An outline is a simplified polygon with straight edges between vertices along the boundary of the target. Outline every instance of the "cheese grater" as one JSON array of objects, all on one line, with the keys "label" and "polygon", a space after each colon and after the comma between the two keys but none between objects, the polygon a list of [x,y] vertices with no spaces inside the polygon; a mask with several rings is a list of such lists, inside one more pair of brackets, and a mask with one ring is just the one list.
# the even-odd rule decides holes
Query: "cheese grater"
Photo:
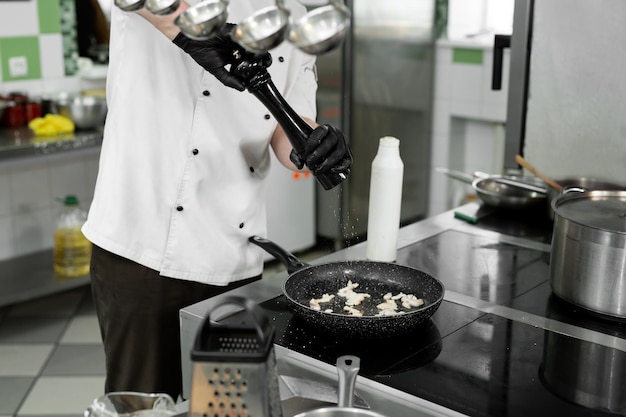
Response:
[{"label": "cheese grater", "polygon": [[[282,417],[274,348],[273,343],[275,330],[261,308],[249,299],[233,296],[214,306],[205,319],[196,337],[191,356],[193,367],[189,413],[189,417]],[[243,320],[233,325],[210,323],[211,312],[227,304],[237,305],[244,308],[249,320]]]}]

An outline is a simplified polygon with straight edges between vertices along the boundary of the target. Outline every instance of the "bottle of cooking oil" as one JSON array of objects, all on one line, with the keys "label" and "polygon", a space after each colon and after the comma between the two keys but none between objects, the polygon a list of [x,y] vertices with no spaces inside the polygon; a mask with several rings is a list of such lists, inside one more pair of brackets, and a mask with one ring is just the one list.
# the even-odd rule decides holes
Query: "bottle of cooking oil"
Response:
[{"label": "bottle of cooking oil", "polygon": [[85,237],[81,231],[81,228],[85,221],[87,216],[85,211],[80,207],[78,199],[75,195],[68,195],[62,200],[63,206],[56,222],[56,227],[54,235],[54,270],[58,277],[72,278],[84,276],[88,275],[89,271],[91,254],[91,243]]}]

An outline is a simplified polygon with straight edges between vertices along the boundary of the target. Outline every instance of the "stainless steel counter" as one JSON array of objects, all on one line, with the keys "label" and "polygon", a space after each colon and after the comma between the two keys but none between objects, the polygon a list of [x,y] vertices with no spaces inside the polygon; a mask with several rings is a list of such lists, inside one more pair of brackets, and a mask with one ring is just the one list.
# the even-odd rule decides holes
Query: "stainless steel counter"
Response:
[{"label": "stainless steel counter", "polygon": [[[508,216],[502,221],[490,222],[482,219],[476,224],[470,224],[456,218],[453,210],[401,228],[398,242],[399,254],[398,263],[438,270],[446,284],[445,302],[432,318],[444,341],[444,362],[423,368],[414,373],[400,371],[396,386],[404,386],[426,395],[415,395],[392,386],[390,374],[367,376],[358,375],[357,390],[373,410],[392,416],[415,415],[493,415],[482,409],[481,398],[504,397],[489,408],[504,408],[521,410],[528,402],[525,396],[542,395],[554,402],[541,411],[546,415],[569,405],[551,394],[537,375],[542,357],[541,346],[547,349],[554,336],[565,337],[573,346],[578,343],[609,351],[621,361],[626,351],[626,330],[619,324],[584,325],[584,318],[546,313],[546,301],[550,293],[546,274],[550,248],[551,224],[543,222],[538,228],[524,221],[524,216]],[[191,365],[189,355],[199,326],[210,309],[228,295],[244,296],[262,304],[282,295],[282,285],[287,276],[285,272],[261,280],[218,297],[189,306],[180,311],[184,393],[188,396]],[[306,347],[308,353],[287,347],[287,343],[276,347],[279,374],[308,378],[312,380],[336,383],[334,366],[327,360],[321,360],[321,349]],[[477,390],[477,399],[466,407],[441,406],[458,402],[443,398],[451,387],[441,379],[450,376],[451,367],[467,367],[470,373],[453,377],[455,383],[474,378],[471,388]],[[365,258],[366,241],[316,260],[312,264]],[[530,369],[519,378],[495,380],[492,374],[514,374],[526,359],[532,360]],[[444,388],[431,395],[415,385],[425,378],[439,382]],[[616,361],[618,375],[626,370],[626,364]],[[499,340],[492,346],[479,339],[493,337]],[[591,415],[592,409],[574,408],[581,415]],[[221,309],[217,321],[234,312]],[[471,395],[460,389],[454,395]],[[465,345],[467,338],[474,339],[473,345]],[[626,399],[617,397],[618,404],[622,404]],[[520,354],[521,359],[507,359]],[[515,385],[524,382],[523,390]],[[446,264],[462,264],[452,268]],[[332,337],[324,342],[332,345]],[[463,208],[475,207],[473,203]],[[513,263],[517,269],[509,269]]]}]

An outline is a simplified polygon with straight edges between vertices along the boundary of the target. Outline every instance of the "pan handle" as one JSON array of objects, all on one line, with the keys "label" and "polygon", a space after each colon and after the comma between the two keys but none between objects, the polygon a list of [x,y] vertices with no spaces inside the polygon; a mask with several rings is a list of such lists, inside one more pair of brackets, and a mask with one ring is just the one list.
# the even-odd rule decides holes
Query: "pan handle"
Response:
[{"label": "pan handle", "polygon": [[260,247],[283,263],[287,269],[288,273],[291,274],[310,265],[302,261],[294,255],[272,241],[268,239],[257,236],[251,236],[248,241]]}]

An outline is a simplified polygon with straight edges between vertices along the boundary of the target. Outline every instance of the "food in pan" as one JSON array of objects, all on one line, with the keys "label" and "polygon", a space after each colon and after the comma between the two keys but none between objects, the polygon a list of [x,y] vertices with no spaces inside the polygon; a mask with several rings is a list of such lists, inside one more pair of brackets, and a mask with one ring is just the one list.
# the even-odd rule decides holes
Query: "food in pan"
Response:
[{"label": "food in pan", "polygon": [[[323,294],[321,298],[316,299],[316,298],[311,299],[309,303],[310,307],[316,311],[320,311],[322,309],[321,308],[320,304],[324,303],[328,303],[332,301],[335,297],[335,295]],[[330,311],[324,311],[328,312],[332,312],[332,308]]]},{"label": "food in pan", "polygon": [[[342,313],[355,316],[391,316],[405,313],[410,310],[424,305],[424,300],[412,294],[405,294],[401,292],[395,295],[390,292],[383,295],[381,299],[376,300],[370,293],[361,293],[354,291],[360,284],[356,282],[348,281],[347,285],[339,289],[336,294],[331,294],[325,293],[319,298],[312,298],[309,302],[309,306],[316,311],[323,311],[327,313]],[[374,309],[368,309],[366,305],[369,300],[376,303]]]}]

